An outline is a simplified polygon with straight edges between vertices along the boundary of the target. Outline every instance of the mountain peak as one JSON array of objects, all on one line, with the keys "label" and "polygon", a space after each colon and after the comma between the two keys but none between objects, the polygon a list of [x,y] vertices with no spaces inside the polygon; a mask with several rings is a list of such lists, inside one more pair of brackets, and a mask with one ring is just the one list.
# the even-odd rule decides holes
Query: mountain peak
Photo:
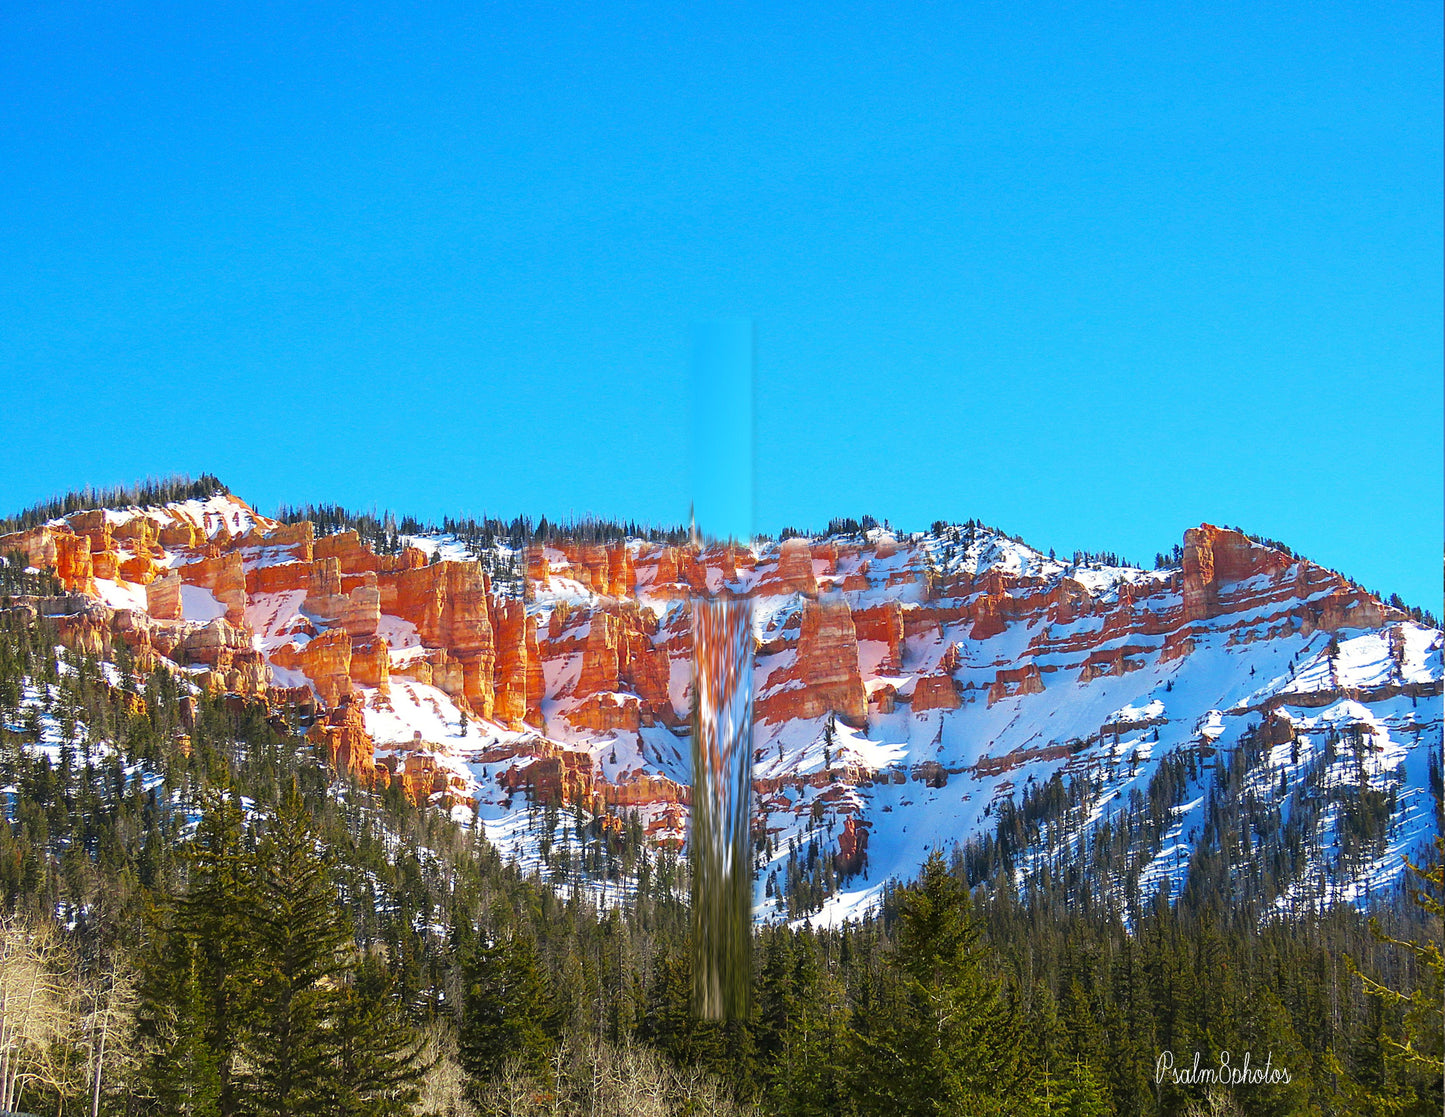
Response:
[{"label": "mountain peak", "polygon": [[[1077,857],[1100,827],[1143,827],[1123,866],[1091,874],[1097,899],[1120,903],[1132,887],[1186,887],[1195,846],[1210,839],[1198,810],[1224,757],[1250,758],[1215,801],[1258,779],[1255,798],[1280,804],[1316,784],[1373,794],[1394,786],[1402,814],[1384,844],[1341,864],[1314,864],[1245,890],[1256,904],[1294,903],[1324,877],[1345,890],[1387,885],[1402,853],[1424,838],[1431,817],[1417,803],[1440,738],[1440,681],[1440,636],[1334,573],[1240,531],[1205,523],[1185,531],[1178,562],[1142,570],[1107,554],[1054,559],[995,529],[964,525],[906,534],[875,525],[856,533],[707,548],[658,538],[514,543],[456,526],[446,534],[361,522],[268,519],[220,486],[205,494],[181,488],[116,507],[73,509],[0,538],[93,605],[56,621],[62,640],[95,650],[125,643],[146,672],[161,666],[194,683],[299,719],[329,763],[480,825],[511,856],[533,865],[544,855],[527,807],[544,802],[613,817],[633,812],[656,842],[677,848],[686,838],[692,595],[725,591],[752,599],[757,637],[755,755],[760,916],[839,921],[877,904],[884,880],[911,877],[927,849],[955,843],[990,874],[1005,865],[1025,884],[1063,832]],[[1042,787],[1078,800],[1054,829],[1000,848],[996,831],[1019,812],[1037,820]],[[806,891],[779,881],[799,848],[819,880]],[[1309,822],[1323,842],[1343,824],[1341,809]],[[1359,742],[1353,766],[1340,769],[1339,737]],[[1144,825],[1137,805],[1165,802],[1170,813]]]}]

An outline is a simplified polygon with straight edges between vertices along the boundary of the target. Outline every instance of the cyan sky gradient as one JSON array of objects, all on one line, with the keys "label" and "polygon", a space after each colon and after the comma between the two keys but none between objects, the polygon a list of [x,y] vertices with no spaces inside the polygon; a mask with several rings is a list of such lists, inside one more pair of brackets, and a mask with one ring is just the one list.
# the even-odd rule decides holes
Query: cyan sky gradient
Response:
[{"label": "cyan sky gradient", "polygon": [[0,375],[0,508],[10,511],[62,490],[178,471],[214,471],[261,510],[310,499],[417,513],[587,514],[677,522],[687,519],[689,328],[700,317],[750,315],[758,326],[756,525],[765,531],[869,513],[905,528],[976,516],[1044,548],[1113,550],[1146,564],[1199,521],[1240,524],[1438,613],[1442,546],[1442,29],[1439,3],[1337,3],[929,5],[384,5],[15,3],[0,12]]},{"label": "cyan sky gradient", "polygon": [[745,541],[753,537],[754,476],[756,460],[756,435],[753,409],[755,386],[755,332],[751,319],[737,317],[726,319],[704,319],[693,324],[689,396],[691,423],[689,447],[691,514],[696,533],[705,540]]}]

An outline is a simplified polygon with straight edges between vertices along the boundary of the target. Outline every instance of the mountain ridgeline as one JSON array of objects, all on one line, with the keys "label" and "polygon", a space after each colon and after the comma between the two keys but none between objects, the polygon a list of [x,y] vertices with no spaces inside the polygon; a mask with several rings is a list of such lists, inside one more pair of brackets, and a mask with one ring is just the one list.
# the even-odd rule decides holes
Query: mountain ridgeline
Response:
[{"label": "mountain ridgeline", "polygon": [[[1438,1105],[1439,1016],[1422,1008],[1437,987],[1442,637],[1434,617],[1379,597],[1277,545],[1202,524],[1148,570],[1081,553],[1065,563],[976,522],[908,533],[841,520],[830,533],[700,550],[680,533],[630,524],[422,523],[319,506],[265,517],[210,478],[63,498],[6,522],[0,545],[0,700],[7,827],[0,827],[5,990],[32,989],[25,1014],[6,996],[0,1103],[121,1113],[850,1112],[1177,1113],[1208,1104],[1264,1114]],[[693,1019],[687,941],[691,598],[725,590],[752,601],[757,644],[753,773],[754,973],[751,1017],[724,1024]],[[1291,1080],[1229,1091],[1162,1076],[1159,1061],[1246,1051],[1289,1067]]]}]

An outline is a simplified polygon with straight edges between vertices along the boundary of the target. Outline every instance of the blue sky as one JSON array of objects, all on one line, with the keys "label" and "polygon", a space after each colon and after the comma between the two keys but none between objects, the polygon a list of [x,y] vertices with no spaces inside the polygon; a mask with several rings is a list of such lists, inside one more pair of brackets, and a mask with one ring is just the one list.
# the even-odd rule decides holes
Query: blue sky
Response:
[{"label": "blue sky", "polygon": [[419,513],[600,514],[670,522],[687,516],[689,331],[696,319],[747,314],[757,325],[757,525],[766,531],[867,512],[907,528],[974,516],[1057,550],[1108,549],[1147,563],[1197,522],[1237,523],[1439,612],[1442,541],[1442,30],[1439,4],[831,5],[450,6],[32,4],[11,0],[0,14],[0,368],[0,509],[12,510],[62,490],[179,471],[217,473],[260,509],[315,499]]}]

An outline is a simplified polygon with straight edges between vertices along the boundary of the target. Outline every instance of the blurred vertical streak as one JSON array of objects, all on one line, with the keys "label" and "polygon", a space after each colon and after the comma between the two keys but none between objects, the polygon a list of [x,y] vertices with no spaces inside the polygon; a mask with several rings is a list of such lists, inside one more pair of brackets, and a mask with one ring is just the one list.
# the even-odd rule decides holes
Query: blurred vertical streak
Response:
[{"label": "blurred vertical streak", "polygon": [[[693,596],[692,804],[689,842],[692,888],[693,1009],[705,1020],[745,1017],[749,1002],[752,895],[750,837],[754,641],[751,600],[733,595],[728,587],[706,588]],[[750,545],[752,535],[754,338],[751,320],[735,319],[701,323],[694,328],[692,358],[692,420],[691,469],[694,541],[702,553],[711,545]]]}]

